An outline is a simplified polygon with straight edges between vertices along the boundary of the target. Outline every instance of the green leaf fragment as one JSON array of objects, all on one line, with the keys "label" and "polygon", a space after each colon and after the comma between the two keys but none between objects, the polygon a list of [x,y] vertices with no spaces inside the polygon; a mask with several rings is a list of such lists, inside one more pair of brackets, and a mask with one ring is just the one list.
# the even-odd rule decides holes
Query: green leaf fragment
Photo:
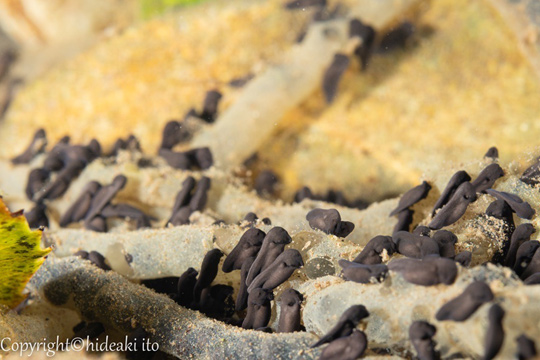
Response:
[{"label": "green leaf fragment", "polygon": [[47,254],[51,251],[51,248],[41,249],[41,242],[42,230],[31,230],[22,212],[11,213],[0,196],[0,303],[12,308],[18,305],[25,297],[22,293],[27,283],[32,276],[43,263]]}]

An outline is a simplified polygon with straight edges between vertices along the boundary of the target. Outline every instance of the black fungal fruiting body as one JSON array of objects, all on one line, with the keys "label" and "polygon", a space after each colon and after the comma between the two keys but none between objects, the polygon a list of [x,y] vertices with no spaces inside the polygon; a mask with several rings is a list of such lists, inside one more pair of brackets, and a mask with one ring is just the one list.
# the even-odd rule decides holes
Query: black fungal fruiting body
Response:
[{"label": "black fungal fruiting body", "polygon": [[540,272],[540,251],[537,249],[530,262],[525,269],[521,275],[521,279],[526,279],[535,274]]},{"label": "black fungal fruiting body", "polygon": [[11,160],[12,164],[16,165],[23,164],[27,164],[31,162],[35,157],[37,155],[44,152],[45,148],[47,144],[47,140],[46,133],[44,129],[38,129],[34,134],[33,138],[31,142],[25,151],[21,154],[15,157]]},{"label": "black fungal fruiting body", "polygon": [[525,270],[530,264],[538,248],[540,248],[540,242],[536,240],[530,240],[522,243],[518,249],[516,253],[516,259],[514,264],[513,269],[518,276],[521,276]]},{"label": "black fungal fruiting body", "polygon": [[523,182],[529,185],[534,186],[540,183],[540,159],[537,159],[537,162],[532,165],[524,171],[520,179]]},{"label": "black fungal fruiting body", "polygon": [[462,170],[455,173],[450,179],[447,185],[441,194],[439,198],[435,204],[432,211],[432,216],[434,216],[437,210],[441,208],[447,204],[454,194],[458,188],[462,183],[467,182],[471,180],[471,178],[467,172]]},{"label": "black fungal fruiting body", "polygon": [[244,310],[247,306],[248,290],[247,292],[248,285],[246,281],[250,269],[252,265],[255,260],[255,257],[247,257],[244,261],[240,270],[241,271],[240,284],[235,305],[235,310],[238,311]]},{"label": "black fungal fruiting body", "polygon": [[502,325],[502,321],[505,314],[505,312],[501,306],[497,304],[493,304],[489,310],[488,315],[488,326],[485,338],[484,349],[484,353],[483,360],[491,360],[497,355],[501,348],[504,340],[504,330]]},{"label": "black fungal fruiting body", "polygon": [[303,300],[303,296],[297,291],[293,289],[286,289],[281,295],[279,300],[280,304],[280,315],[279,319],[277,332],[284,333],[295,332],[301,330],[301,305]]},{"label": "black fungal fruiting body", "polygon": [[49,221],[46,212],[46,206],[42,203],[38,203],[28,212],[24,214],[30,227],[32,228],[49,227]]},{"label": "black fungal fruiting body", "polygon": [[414,321],[409,328],[409,337],[417,353],[418,358],[421,360],[436,360],[440,358],[438,353],[435,348],[436,344],[432,339],[436,332],[436,328],[432,325],[427,322],[423,321]]},{"label": "black fungal fruiting body", "polygon": [[537,354],[536,346],[533,340],[522,334],[516,340],[518,350],[517,354],[518,360],[526,360],[534,358]]},{"label": "black fungal fruiting body", "polygon": [[349,38],[358,37],[361,39],[361,44],[355,48],[354,53],[358,58],[362,66],[362,70],[366,69],[373,51],[373,47],[375,39],[376,33],[373,27],[365,24],[359,19],[352,19],[349,23]]},{"label": "black fungal fruiting body", "polygon": [[409,22],[405,22],[390,30],[390,31],[384,34],[379,44],[378,50],[381,52],[385,52],[390,51],[397,49],[403,49],[416,30],[413,24]]},{"label": "black fungal fruiting body", "polygon": [[354,305],[347,309],[341,316],[338,321],[336,325],[331,329],[314,344],[311,346],[312,348],[317,347],[323,344],[334,341],[336,339],[344,337],[349,336],[359,323],[362,320],[369,316],[369,313],[366,308],[362,305]]},{"label": "black fungal fruiting body", "polygon": [[256,228],[249,228],[242,236],[237,244],[227,256],[222,267],[223,272],[228,273],[232,271],[241,269],[243,264],[248,257],[256,257],[262,246],[263,241],[266,234],[262,231]]},{"label": "black fungal fruiting body", "polygon": [[465,212],[469,204],[476,200],[476,191],[472,184],[468,182],[463,182],[456,190],[447,204],[438,211],[429,224],[429,228],[436,230],[440,229],[443,227],[453,224],[461,218]]},{"label": "black fungal fruiting body", "polygon": [[255,260],[249,270],[246,280],[246,284],[249,286],[255,277],[257,276],[265,269],[283,252],[285,245],[291,243],[292,239],[286,230],[280,227],[273,227],[266,235],[260,250]]},{"label": "black fungal fruiting body", "polygon": [[535,233],[536,231],[533,225],[529,223],[525,223],[518,226],[514,231],[511,237],[508,252],[504,261],[504,265],[511,268],[514,267],[517,252],[522,243],[526,241],[530,240],[531,235]]},{"label": "black fungal fruiting body", "polygon": [[439,255],[440,251],[438,243],[432,239],[426,236],[420,236],[404,231],[400,231],[392,236],[393,240],[396,245],[396,248],[399,253],[404,255],[408,257],[414,258],[421,259],[428,255]]},{"label": "black fungal fruiting body", "polygon": [[[513,213],[509,205],[503,200],[495,200],[490,204],[486,210],[486,215],[488,218],[488,224],[494,225],[496,222],[490,219],[490,217],[500,220],[504,223],[495,227],[495,232],[488,235],[492,238],[495,238],[502,243],[500,250],[493,255],[492,262],[498,264],[502,264],[507,256],[509,250],[511,237],[514,232],[515,228],[513,217]],[[502,230],[503,236],[500,236],[500,230]]]},{"label": "black fungal fruiting body", "polygon": [[275,193],[277,184],[278,184],[279,180],[276,174],[270,170],[265,170],[260,172],[255,181],[254,187],[258,195],[262,196],[267,195],[272,195]]},{"label": "black fungal fruiting body", "polygon": [[206,93],[205,98],[203,104],[203,109],[198,116],[203,120],[208,123],[212,123],[216,121],[218,110],[218,106],[223,94],[216,90],[211,90]]},{"label": "black fungal fruiting body", "polygon": [[334,99],[337,93],[337,89],[341,78],[346,69],[348,68],[350,61],[349,57],[346,54],[339,53],[335,54],[332,62],[325,72],[323,78],[322,88],[327,103],[330,104]]},{"label": "black fungal fruiting body", "polygon": [[360,264],[355,262],[351,262],[341,259],[338,264],[342,267],[343,278],[347,280],[352,281],[359,283],[369,283],[377,281],[381,281],[385,278],[388,271],[388,267],[383,264],[376,264],[370,265]]},{"label": "black fungal fruiting body", "polygon": [[287,249],[280,254],[274,261],[254,278],[248,287],[248,294],[258,287],[266,290],[272,290],[281,284],[289,278],[295,270],[303,266],[304,265],[302,257],[299,251],[295,249]]},{"label": "black fungal fruiting body", "polygon": [[368,343],[367,336],[361,331],[357,329],[353,329],[350,335],[338,338],[332,341],[329,345],[325,347],[320,356],[319,360],[353,360],[361,358],[367,348]]},{"label": "black fungal fruiting body", "polygon": [[370,265],[382,263],[382,255],[385,251],[388,256],[390,256],[397,250],[391,236],[376,236],[369,241],[366,245],[362,251],[353,261],[360,264]]},{"label": "black fungal fruiting body", "polygon": [[179,277],[177,284],[177,288],[176,292],[178,296],[174,299],[178,304],[186,307],[191,305],[193,301],[193,292],[195,285],[197,281],[198,271],[190,267]]},{"label": "black fungal fruiting body", "polygon": [[486,158],[490,158],[494,160],[497,160],[499,157],[499,153],[497,148],[495,147],[490,147],[487,151],[484,156]]},{"label": "black fungal fruiting body", "polygon": [[393,234],[394,234],[400,231],[406,231],[408,232],[413,221],[413,219],[414,211],[410,209],[405,209],[397,214],[398,220],[393,230]]},{"label": "black fungal fruiting body", "polygon": [[391,260],[388,265],[389,270],[400,273],[406,281],[417,285],[430,286],[436,285],[442,283],[448,285],[452,284],[454,282],[457,275],[457,268],[454,261],[449,259],[438,257],[440,256],[428,256],[422,259],[404,258]]},{"label": "black fungal fruiting body", "polygon": [[[175,202],[173,206],[171,218],[169,219],[167,223],[176,226],[189,224],[189,218],[193,212],[203,210],[206,204],[208,197],[208,192],[211,186],[211,179],[205,176],[201,177],[197,184],[193,177],[189,176],[183,181],[182,187],[175,198]],[[197,185],[195,189],[195,184]]]},{"label": "black fungal fruiting body", "polygon": [[248,295],[248,304],[246,317],[242,324],[242,328],[247,329],[256,329],[267,326],[271,315],[271,300],[273,300],[273,295],[271,290],[265,290],[260,288],[256,288]]},{"label": "black fungal fruiting body", "polygon": [[464,267],[469,267],[470,264],[472,260],[472,253],[469,251],[462,251],[454,257],[454,261],[460,264]]},{"label": "black fungal fruiting body", "polygon": [[350,222],[346,221],[341,221],[341,217],[339,213],[336,209],[323,209],[317,208],[312,210],[305,216],[308,221],[311,228],[320,230],[328,234],[332,234],[341,237],[345,237],[351,233],[354,228],[354,224]]},{"label": "black fungal fruiting body", "polygon": [[432,239],[438,244],[440,252],[440,257],[450,258],[454,258],[455,254],[455,245],[457,242],[457,236],[451,232],[446,230],[439,230],[433,235]]},{"label": "black fungal fruiting body", "polygon": [[88,253],[87,259],[91,262],[96,266],[103,270],[107,271],[112,269],[107,265],[107,264],[104,256],[100,253],[96,251],[92,251]]},{"label": "black fungal fruiting body", "polygon": [[431,189],[431,185],[424,180],[421,184],[415,187],[403,194],[397,206],[390,214],[390,216],[394,216],[400,212],[409,208],[423,199],[427,197],[428,194]]},{"label": "black fungal fruiting body", "polygon": [[467,320],[480,306],[487,302],[491,301],[494,297],[488,285],[481,281],[475,281],[466,287],[462,294],[448,302],[440,308],[436,314],[436,319],[440,321],[448,320],[460,322]]},{"label": "black fungal fruiting body", "polygon": [[497,199],[504,200],[519,217],[530,220],[534,215],[536,211],[532,208],[528,202],[522,200],[519,196],[505,192],[502,192],[491,189],[484,190],[489,194],[497,198]]},{"label": "black fungal fruiting body", "polygon": [[491,188],[497,179],[504,176],[504,172],[502,168],[498,164],[494,163],[489,165],[481,171],[475,180],[471,182],[472,185],[477,193],[482,193],[486,190]]},{"label": "black fungal fruiting body", "polygon": [[205,256],[202,263],[200,272],[196,283],[194,287],[193,296],[193,301],[198,304],[201,298],[202,290],[208,287],[216,277],[218,270],[219,262],[223,254],[219,249],[213,249],[208,252]]}]

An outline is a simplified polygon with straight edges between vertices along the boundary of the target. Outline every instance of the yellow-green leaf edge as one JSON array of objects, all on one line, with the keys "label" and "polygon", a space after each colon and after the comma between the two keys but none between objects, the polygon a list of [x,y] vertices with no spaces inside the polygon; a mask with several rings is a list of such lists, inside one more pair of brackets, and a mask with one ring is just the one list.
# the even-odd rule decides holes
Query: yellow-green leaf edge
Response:
[{"label": "yellow-green leaf edge", "polygon": [[41,242],[42,230],[31,230],[22,212],[11,213],[0,196],[0,304],[7,305],[10,309],[16,307],[25,297],[22,293],[27,283],[44,261],[46,256],[51,250],[51,248],[41,248]]}]

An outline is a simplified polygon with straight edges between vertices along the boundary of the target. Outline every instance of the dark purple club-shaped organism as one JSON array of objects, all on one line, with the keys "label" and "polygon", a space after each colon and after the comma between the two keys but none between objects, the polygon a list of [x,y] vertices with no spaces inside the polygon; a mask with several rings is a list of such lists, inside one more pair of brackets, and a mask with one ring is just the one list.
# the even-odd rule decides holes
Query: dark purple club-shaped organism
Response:
[{"label": "dark purple club-shaped organism", "polygon": [[397,206],[390,214],[390,216],[393,216],[404,210],[409,208],[423,199],[427,197],[428,194],[431,189],[431,185],[424,180],[421,184],[411,189],[402,195]]},{"label": "dark purple club-shaped organism", "polygon": [[460,219],[465,213],[469,204],[476,200],[476,191],[470,182],[463,182],[458,188],[447,204],[437,212],[428,226],[432,229],[437,230],[454,223]]},{"label": "dark purple club-shaped organism", "polygon": [[465,267],[469,267],[470,264],[472,260],[472,253],[469,251],[463,251],[459,253],[454,257],[454,261],[458,263],[462,266]]},{"label": "dark purple club-shaped organism", "polygon": [[250,257],[245,259],[240,270],[241,275],[240,280],[240,284],[235,305],[235,310],[238,311],[244,310],[247,306],[248,290],[247,292],[248,286],[246,281],[248,274],[250,268],[255,260],[255,257]]},{"label": "dark purple club-shaped organism", "polygon": [[79,196],[75,201],[68,209],[60,219],[60,226],[65,227],[71,223],[76,222],[83,220],[86,216],[90,207],[93,198],[98,191],[102,186],[96,181],[91,181],[84,187]]},{"label": "dark purple club-shaped organism", "polygon": [[497,304],[493,304],[489,310],[488,315],[488,326],[485,337],[484,342],[484,356],[481,358],[484,360],[491,360],[497,355],[501,348],[503,343],[505,334],[502,323],[505,313],[505,312],[501,306]]},{"label": "dark purple club-shaped organism", "polygon": [[203,109],[199,117],[208,123],[212,123],[216,120],[218,111],[218,106],[223,94],[216,90],[210,90],[206,93],[203,105]]},{"label": "dark purple club-shaped organism", "polygon": [[362,41],[360,45],[354,50],[354,54],[358,57],[362,67],[362,71],[366,69],[370,58],[373,51],[373,47],[375,39],[376,33],[373,27],[365,24],[359,19],[352,19],[349,23],[349,37],[359,37]]},{"label": "dark purple club-shaped organism", "polygon": [[346,221],[342,221],[339,212],[335,209],[323,209],[318,208],[311,210],[306,216],[307,221],[308,219],[309,224],[313,229],[317,229],[329,234],[335,235],[339,237],[345,237],[351,233],[354,228],[354,224],[350,222]]},{"label": "dark purple club-shaped organism", "polygon": [[188,205],[191,199],[191,193],[195,187],[196,183],[195,179],[191,176],[189,176],[182,182],[182,187],[176,196],[175,201],[173,205],[172,212],[173,216],[177,212],[182,208]]},{"label": "dark purple club-shaped organism", "polygon": [[242,324],[242,328],[247,329],[256,329],[267,326],[271,315],[271,302],[273,299],[273,295],[271,290],[266,290],[259,288],[255,289],[249,294],[248,299],[247,314]]},{"label": "dark purple club-shaped organism", "polygon": [[518,350],[517,355],[518,360],[527,360],[535,358],[537,354],[536,346],[534,341],[526,336],[527,335],[521,334],[516,340]]},{"label": "dark purple club-shaped organism", "polygon": [[404,258],[391,260],[388,265],[389,270],[400,273],[406,281],[417,285],[426,286],[431,286],[443,283],[444,284],[449,285],[453,283],[457,276],[457,267],[454,261],[450,259],[442,258],[438,256],[428,256],[423,259]]},{"label": "dark purple club-shaped organism", "polygon": [[439,355],[435,348],[436,344],[433,339],[436,332],[436,327],[425,321],[414,321],[409,328],[409,337],[417,353],[417,357],[421,360],[439,360]]},{"label": "dark purple club-shaped organism", "polygon": [[286,289],[281,295],[279,300],[280,304],[280,314],[277,332],[282,333],[301,331],[301,308],[303,297],[301,293],[293,289]]},{"label": "dark purple club-shaped organism", "polygon": [[107,264],[104,256],[100,253],[96,251],[92,251],[88,253],[88,260],[98,267],[99,268],[106,271],[111,270],[111,269]]},{"label": "dark purple club-shaped organism", "polygon": [[298,203],[307,198],[308,199],[314,199],[315,197],[309,187],[305,186],[303,187],[295,193],[294,198],[294,202]]},{"label": "dark purple club-shaped organism", "polygon": [[168,122],[165,126],[163,130],[162,137],[162,141],[159,149],[164,149],[171,150],[177,144],[188,138],[189,134],[182,123],[177,121],[173,120]]},{"label": "dark purple club-shaped organism", "polygon": [[362,357],[368,345],[367,337],[364,332],[357,329],[353,329],[350,335],[338,338],[334,340],[324,348],[319,359],[320,360],[354,360]]},{"label": "dark purple club-shaped organism", "polygon": [[414,211],[410,209],[405,209],[397,214],[398,221],[397,222],[395,226],[394,225],[393,234],[394,234],[400,231],[406,231],[408,232],[413,221],[413,219]]},{"label": "dark purple club-shaped organism", "polygon": [[193,301],[198,304],[199,303],[202,290],[210,286],[212,282],[215,278],[217,274],[218,270],[219,262],[223,254],[220,249],[214,249],[207,252],[203,260],[197,281],[194,287],[193,296]]},{"label": "dark purple club-shaped organism", "polygon": [[38,129],[34,134],[33,138],[31,142],[25,151],[21,154],[13,158],[11,162],[16,165],[21,164],[28,164],[33,160],[35,156],[43,152],[47,144],[47,139],[46,134],[44,129]]},{"label": "dark purple club-shaped organism", "polygon": [[175,299],[178,304],[185,307],[190,306],[193,301],[193,292],[197,279],[198,271],[190,267],[180,276],[177,283],[177,287],[176,291],[177,295],[176,299]]},{"label": "dark purple club-shaped organism", "polygon": [[46,206],[42,203],[38,203],[28,212],[24,214],[30,227],[33,228],[43,228],[49,226],[49,221],[46,212]]},{"label": "dark purple club-shaped organism", "polygon": [[262,196],[267,195],[272,195],[275,193],[277,184],[278,184],[279,180],[277,176],[273,171],[269,170],[264,170],[259,173],[255,181],[254,187],[258,195]]},{"label": "dark purple club-shaped organism", "polygon": [[532,257],[530,262],[525,269],[521,275],[521,279],[526,279],[533,275],[534,274],[540,272],[540,250],[537,249]]},{"label": "dark purple club-shaped organism", "polygon": [[86,216],[86,219],[91,219],[101,212],[105,206],[109,204],[109,203],[120,190],[124,188],[124,187],[127,182],[127,178],[123,175],[119,175],[115,177],[110,185],[102,186],[96,193],[92,200],[90,208]]},{"label": "dark purple club-shaped organism", "polygon": [[234,270],[239,270],[246,259],[250,257],[256,257],[262,246],[263,241],[266,234],[262,231],[256,228],[250,228],[242,235],[239,241],[232,251],[227,256],[222,267],[223,272],[228,273]]},{"label": "dark purple club-shaped organism", "polygon": [[516,259],[513,268],[514,272],[520,277],[531,262],[538,248],[540,248],[540,242],[536,240],[530,240],[522,243],[518,249],[516,253]]},{"label": "dark purple club-shaped organism", "polygon": [[536,162],[524,171],[520,179],[523,182],[529,185],[534,186],[540,183],[540,157]]},{"label": "dark purple club-shaped organism", "polygon": [[[486,213],[488,224],[493,224],[496,230],[502,230],[502,235],[504,236],[498,238],[498,241],[502,243],[499,251],[495,253],[492,259],[492,263],[502,264],[507,256],[509,249],[511,236],[515,229],[515,226],[513,218],[513,212],[509,205],[503,200],[495,200],[490,204],[486,210]],[[502,224],[489,218],[494,218],[503,222]]]},{"label": "dark purple club-shaped organism", "polygon": [[25,190],[25,192],[29,200],[33,200],[36,194],[44,188],[46,184],[50,177],[50,171],[43,168],[38,168],[31,170],[28,176],[27,184]]},{"label": "dark purple club-shaped organism", "polygon": [[540,272],[537,272],[533,274],[524,279],[523,282],[526,285],[535,285],[540,284]]},{"label": "dark purple club-shaped organism", "polygon": [[198,182],[196,188],[190,201],[189,206],[192,211],[202,211],[206,204],[208,196],[208,192],[210,188],[211,184],[211,179],[205,176],[203,176]]},{"label": "dark purple club-shaped organism", "polygon": [[365,283],[363,284],[379,281],[381,281],[385,278],[388,271],[388,267],[386,265],[382,264],[366,265],[348,261],[341,259],[338,264],[342,267],[343,279],[359,283]]},{"label": "dark purple club-shaped organism", "polygon": [[430,237],[431,232],[431,228],[430,230],[429,227],[421,225],[418,225],[412,232],[412,234],[420,236],[425,236]]},{"label": "dark purple club-shaped organism", "polygon": [[213,164],[213,155],[208,147],[198,148],[192,149],[183,153],[188,158],[189,164],[189,168],[197,168],[203,170],[210,168]]},{"label": "dark purple club-shaped organism", "polygon": [[391,236],[383,236],[379,235],[371,239],[366,245],[362,251],[353,261],[360,264],[364,264],[369,265],[378,264],[382,263],[382,255],[385,250],[387,255],[391,255],[397,250]]},{"label": "dark purple club-shaped organism", "polygon": [[440,308],[436,314],[436,319],[440,321],[450,320],[452,321],[461,322],[466,320],[483,304],[493,300],[494,296],[489,286],[485,282],[479,281],[475,281],[466,287],[462,294],[449,301]]},{"label": "dark purple club-shaped organism", "polygon": [[497,148],[495,147],[490,147],[487,151],[484,156],[484,158],[489,158],[493,160],[497,160],[499,157],[499,153]]},{"label": "dark purple club-shaped organism", "polygon": [[412,23],[405,21],[397,26],[390,29],[387,33],[383,35],[380,41],[378,51],[381,52],[386,52],[398,49],[404,49],[407,43],[412,36],[416,30],[414,25]]},{"label": "dark purple club-shaped organism", "polygon": [[450,179],[447,185],[436,202],[432,211],[432,216],[435,216],[436,211],[446,205],[450,200],[458,188],[462,183],[467,182],[472,179],[466,171],[461,170],[455,173]]},{"label": "dark purple club-shaped organism", "polygon": [[477,193],[482,193],[491,188],[497,179],[504,176],[504,171],[498,164],[494,163],[489,165],[481,171],[475,180],[471,182],[472,185]]},{"label": "dark purple club-shaped organism", "polygon": [[491,189],[487,189],[486,192],[491,195],[497,198],[497,199],[504,200],[519,217],[530,220],[535,215],[535,210],[531,207],[529,203],[521,199],[519,196],[505,192],[501,192],[496,190]]},{"label": "dark purple club-shaped organism", "polygon": [[337,93],[338,86],[342,76],[348,67],[350,63],[350,59],[347,55],[340,53],[335,54],[332,62],[325,72],[323,78],[322,88],[326,101],[328,104],[332,103]]},{"label": "dark purple club-shaped organism", "polygon": [[52,200],[60,197],[66,192],[70,185],[73,179],[75,179],[81,172],[85,165],[82,161],[78,160],[73,160],[66,165],[58,174],[54,180],[50,182],[41,190],[37,193],[33,200],[36,202],[40,202],[46,199]]},{"label": "dark purple club-shaped organism", "polygon": [[295,249],[287,249],[280,254],[275,260],[258,275],[253,279],[248,288],[248,294],[256,288],[262,288],[266,290],[272,290],[286,281],[287,281],[294,271],[304,265],[302,257],[299,251]]},{"label": "dark purple club-shaped organism", "polygon": [[514,266],[516,257],[517,251],[523,242],[530,240],[531,235],[536,232],[536,231],[533,225],[529,223],[525,223],[518,226],[514,231],[512,235],[510,240],[510,244],[504,263],[504,265],[511,268]]},{"label": "dark purple club-shaped organism", "polygon": [[291,243],[292,239],[286,230],[281,227],[274,227],[266,234],[261,248],[253,264],[249,270],[246,280],[246,284],[249,286],[255,277],[257,276],[265,269],[283,252],[284,248],[287,244]]},{"label": "dark purple club-shaped organism", "polygon": [[353,331],[360,322],[362,320],[368,317],[369,313],[366,308],[362,305],[353,305],[346,310],[341,316],[338,321],[337,324],[324,335],[314,344],[310,347],[314,348],[326,343],[332,342],[336,339],[351,335]]},{"label": "dark purple club-shaped organism", "polygon": [[410,233],[405,231],[401,231],[394,234],[392,238],[395,244],[398,252],[408,257],[421,259],[428,255],[439,255],[440,251],[438,243],[432,239],[426,236],[421,236]]},{"label": "dark purple club-shaped organism", "polygon": [[457,236],[451,232],[446,230],[440,230],[433,234],[432,239],[438,244],[440,251],[440,256],[447,258],[454,258],[455,254],[455,245],[458,240]]}]

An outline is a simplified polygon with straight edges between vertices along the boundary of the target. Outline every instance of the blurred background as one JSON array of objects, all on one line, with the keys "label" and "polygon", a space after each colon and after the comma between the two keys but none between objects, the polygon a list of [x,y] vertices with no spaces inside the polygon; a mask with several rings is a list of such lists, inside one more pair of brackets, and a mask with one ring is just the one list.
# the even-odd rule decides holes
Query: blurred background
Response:
[{"label": "blurred background", "polygon": [[72,57],[103,39],[114,35],[131,25],[152,18],[170,10],[198,2],[198,0],[37,0],[0,0],[0,119],[4,114],[11,99],[15,94],[18,86],[35,78],[53,66]]}]

